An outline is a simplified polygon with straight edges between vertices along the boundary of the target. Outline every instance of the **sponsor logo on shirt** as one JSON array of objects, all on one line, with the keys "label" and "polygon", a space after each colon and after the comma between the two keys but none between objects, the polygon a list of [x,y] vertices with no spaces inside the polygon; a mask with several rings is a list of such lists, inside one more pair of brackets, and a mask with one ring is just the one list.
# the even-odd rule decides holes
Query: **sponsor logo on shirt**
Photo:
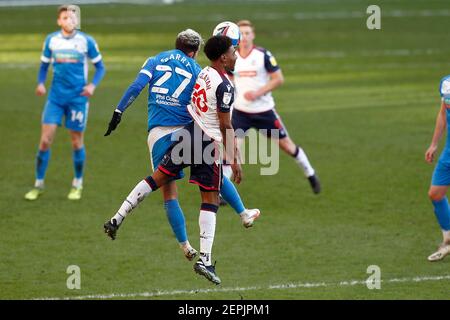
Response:
[{"label": "sponsor logo on shirt", "polygon": [[232,96],[232,93],[230,92],[225,92],[223,96],[223,103],[228,106],[230,104]]},{"label": "sponsor logo on shirt", "polygon": [[77,63],[80,61],[79,56],[79,55],[72,53],[68,53],[64,52],[66,53],[55,53],[55,57],[54,58],[56,63]]},{"label": "sponsor logo on shirt", "polygon": [[238,74],[240,77],[256,77],[257,75],[257,71],[251,70],[253,71],[239,71]]}]

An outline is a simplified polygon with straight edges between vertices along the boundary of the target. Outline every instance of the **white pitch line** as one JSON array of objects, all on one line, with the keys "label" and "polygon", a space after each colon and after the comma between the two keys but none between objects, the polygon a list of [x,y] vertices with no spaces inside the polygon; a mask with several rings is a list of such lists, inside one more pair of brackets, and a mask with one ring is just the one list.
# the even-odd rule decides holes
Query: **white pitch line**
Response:
[{"label": "white pitch line", "polygon": [[[145,298],[180,295],[192,295],[200,293],[237,292],[263,290],[277,290],[302,288],[333,287],[343,287],[361,285],[366,285],[366,280],[350,280],[336,283],[316,282],[318,283],[297,283],[279,284],[264,286],[238,287],[231,287],[208,289],[186,290],[174,290],[170,291],[164,290],[156,290],[151,292],[129,293],[121,293],[99,294],[64,297],[43,297],[35,298],[32,300],[70,300],[99,299],[128,298]],[[381,280],[382,283],[410,283],[417,282],[450,280],[450,275],[444,275],[442,276],[421,276],[406,278],[396,278],[384,280]]]}]

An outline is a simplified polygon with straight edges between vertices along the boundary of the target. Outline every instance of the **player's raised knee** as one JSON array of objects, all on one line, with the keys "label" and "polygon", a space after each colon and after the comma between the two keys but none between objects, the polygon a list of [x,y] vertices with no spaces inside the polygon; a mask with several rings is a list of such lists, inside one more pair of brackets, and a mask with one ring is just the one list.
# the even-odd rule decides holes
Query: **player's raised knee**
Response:
[{"label": "player's raised knee", "polygon": [[445,190],[441,190],[431,187],[428,192],[428,197],[429,195],[430,200],[435,201],[439,201],[443,199],[446,193],[445,194]]}]

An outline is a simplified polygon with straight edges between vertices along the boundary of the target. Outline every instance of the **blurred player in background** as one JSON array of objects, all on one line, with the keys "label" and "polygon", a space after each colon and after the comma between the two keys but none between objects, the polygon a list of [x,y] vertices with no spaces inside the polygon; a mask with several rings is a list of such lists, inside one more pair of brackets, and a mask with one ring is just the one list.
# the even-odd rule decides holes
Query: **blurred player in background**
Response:
[{"label": "blurred player in background", "polygon": [[[105,70],[97,44],[93,38],[75,28],[79,23],[78,18],[70,9],[70,5],[63,5],[57,9],[57,23],[61,30],[48,35],[44,43],[36,90],[36,95],[41,96],[46,94],[45,83],[49,66],[52,62],[53,70],[53,79],[50,91],[43,111],[41,133],[38,153],[36,157],[36,178],[34,188],[24,195],[26,200],[35,200],[44,192],[44,180],[50,157],[50,149],[56,133],[57,127],[61,125],[64,116],[65,124],[70,133],[73,151],[73,160],[75,172],[68,198],[70,200],[77,200],[81,199],[83,184],[83,175],[85,160],[84,132],[86,128],[89,105],[88,98],[93,95],[96,88],[105,74]],[[88,57],[94,65],[96,70],[91,83],[87,83],[87,61]]]},{"label": "blurred player in background", "polygon": [[[180,41],[190,43],[190,49],[187,54],[191,57],[186,57],[181,50],[169,53],[165,52],[146,62],[143,66],[157,64],[149,70],[161,70],[168,72],[170,64],[160,64],[169,61],[174,61],[175,73],[179,64],[178,73],[190,81],[186,81],[184,88],[193,80],[195,85],[191,105],[187,106],[189,113],[195,121],[190,121],[182,130],[188,134],[178,141],[172,143],[170,147],[166,150],[157,168],[153,174],[140,182],[132,191],[123,203],[119,210],[111,219],[105,223],[105,230],[110,236],[114,235],[123,219],[149,194],[159,188],[172,183],[180,174],[183,169],[189,166],[191,171],[190,182],[199,185],[202,200],[199,217],[200,235],[200,258],[194,265],[195,272],[205,277],[210,281],[218,285],[222,282],[215,272],[215,268],[212,264],[212,248],[215,234],[216,220],[216,214],[218,210],[218,196],[222,183],[222,172],[219,146],[220,142],[227,153],[227,158],[232,160],[232,168],[235,180],[239,184],[241,180],[241,168],[236,158],[234,132],[231,124],[230,111],[234,98],[234,89],[225,72],[233,70],[237,57],[230,38],[223,36],[218,36],[210,38],[205,45],[204,51],[211,63],[211,67],[204,68],[197,78],[190,77],[197,65],[192,58],[196,56],[200,45],[200,36],[194,31],[188,29],[177,36],[177,49]],[[168,93],[163,87],[155,87],[156,83],[162,85],[163,81],[158,80],[149,90]],[[181,159],[175,159],[173,151],[181,147]],[[196,155],[200,155],[199,161]],[[147,82],[152,78],[148,77]],[[157,77],[156,73],[152,76]]]},{"label": "blurred player in background", "polygon": [[[157,168],[166,152],[172,144],[177,131],[193,121],[186,107],[190,102],[196,79],[201,69],[195,60],[202,42],[201,36],[191,28],[179,33],[176,39],[175,49],[163,52],[154,57],[147,59],[134,82],[128,88],[118,105],[109,124],[108,130],[104,135],[109,135],[117,126],[121,120],[122,114],[132,103],[144,88],[149,84],[148,109],[148,143],[153,170]],[[197,255],[197,251],[191,246],[188,240],[184,215],[178,201],[177,187],[175,181],[184,177],[183,171],[179,171],[169,182],[161,187],[164,200],[164,206],[170,224],[184,254],[188,260],[192,260]],[[258,209],[246,209],[233,183],[225,177],[221,193],[240,216],[244,227],[251,227],[260,213]],[[116,233],[123,220],[123,212],[130,212],[137,204],[131,200],[123,205],[114,218],[104,224],[105,232],[114,240]]]},{"label": "blurred player in background", "polygon": [[[302,169],[310,184],[314,193],[318,194],[321,190],[320,182],[303,149],[292,141],[287,132],[282,122],[280,117],[275,110],[275,104],[271,92],[283,84],[284,80],[282,72],[277,63],[273,55],[265,49],[254,45],[255,34],[253,25],[247,20],[242,20],[237,23],[240,29],[241,37],[238,53],[238,57],[234,74],[234,80],[236,88],[236,100],[233,111],[232,118],[232,123],[235,130],[241,129],[245,132],[251,128],[255,128],[267,133],[268,138],[273,138],[271,135],[271,130],[278,130],[279,134],[277,141],[280,148],[295,159],[295,160]],[[224,175],[230,176],[230,172],[226,166],[224,166]]]},{"label": "blurred player in background", "polygon": [[[436,252],[427,257],[429,261],[437,261],[441,260],[450,253],[450,210],[448,200],[446,193],[450,184],[450,140],[447,136],[447,141],[436,166],[433,173],[430,189],[428,193],[434,207],[434,211],[443,235],[443,241]],[[438,147],[438,144],[445,130],[448,129],[448,123],[450,119],[450,75],[443,78],[440,84],[441,106],[437,116],[436,124],[431,144],[425,154],[425,159],[430,165],[433,161]]]}]

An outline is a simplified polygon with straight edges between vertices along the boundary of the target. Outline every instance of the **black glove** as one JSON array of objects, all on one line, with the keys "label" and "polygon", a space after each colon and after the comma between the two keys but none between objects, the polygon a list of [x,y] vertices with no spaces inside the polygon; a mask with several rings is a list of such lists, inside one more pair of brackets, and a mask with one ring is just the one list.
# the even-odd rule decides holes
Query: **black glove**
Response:
[{"label": "black glove", "polygon": [[115,130],[120,122],[121,121],[122,113],[116,110],[115,110],[111,119],[109,123],[108,128],[104,136],[107,136],[111,134],[111,132]]}]

